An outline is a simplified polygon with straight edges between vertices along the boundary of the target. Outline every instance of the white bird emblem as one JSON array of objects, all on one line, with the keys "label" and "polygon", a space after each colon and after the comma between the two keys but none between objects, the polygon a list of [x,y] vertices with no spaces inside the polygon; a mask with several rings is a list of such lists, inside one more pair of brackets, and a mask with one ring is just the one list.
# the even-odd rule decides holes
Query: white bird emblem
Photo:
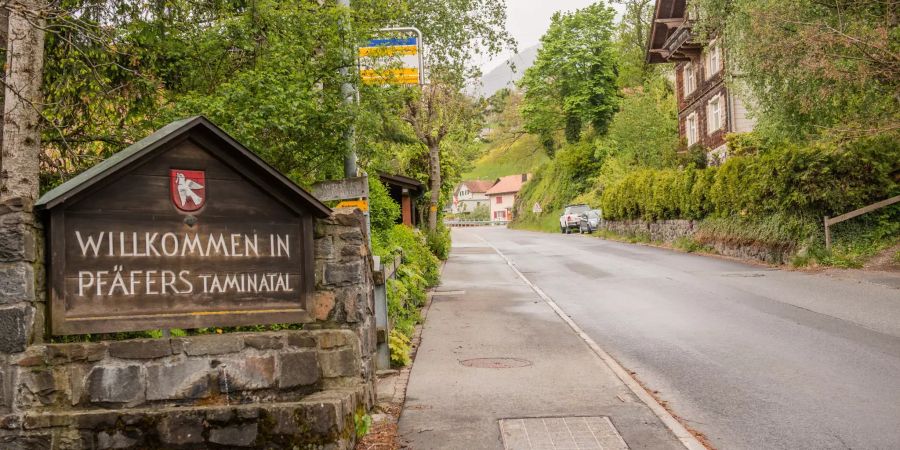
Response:
[{"label": "white bird emblem", "polygon": [[176,178],[176,189],[178,193],[181,207],[184,208],[188,199],[192,201],[194,205],[200,207],[202,199],[198,194],[193,191],[196,189],[202,189],[204,186],[191,179],[186,178],[183,173],[177,173]]}]

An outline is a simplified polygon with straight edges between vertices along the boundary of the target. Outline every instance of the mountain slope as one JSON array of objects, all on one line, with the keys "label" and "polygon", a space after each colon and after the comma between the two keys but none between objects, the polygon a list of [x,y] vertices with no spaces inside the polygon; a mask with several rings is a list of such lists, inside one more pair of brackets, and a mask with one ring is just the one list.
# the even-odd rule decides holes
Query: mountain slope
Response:
[{"label": "mountain slope", "polygon": [[493,69],[483,76],[481,80],[481,88],[480,92],[483,97],[487,98],[503,88],[514,87],[516,82],[522,78],[526,69],[532,66],[537,56],[537,53],[540,46],[536,46],[530,47],[515,55],[502,64]]},{"label": "mountain slope", "polygon": [[549,159],[535,135],[523,134],[518,136],[505,136],[487,144],[483,155],[475,164],[474,170],[464,174],[464,179],[493,179],[508,175],[533,172],[543,163]]}]

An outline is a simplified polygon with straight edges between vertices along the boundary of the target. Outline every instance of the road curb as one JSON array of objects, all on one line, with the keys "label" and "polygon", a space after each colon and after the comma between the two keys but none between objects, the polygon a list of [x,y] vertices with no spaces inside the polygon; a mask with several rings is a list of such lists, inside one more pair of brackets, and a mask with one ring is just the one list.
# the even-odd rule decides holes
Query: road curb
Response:
[{"label": "road curb", "polygon": [[616,375],[664,424],[687,449],[694,450],[708,450],[705,446],[673,415],[624,368],[610,355],[605,351],[592,339],[556,304],[554,300],[528,279],[515,265],[511,260],[496,247],[484,238],[476,235],[476,237],[494,250],[517,275],[521,279],[540,297],[551,307],[554,311]]}]

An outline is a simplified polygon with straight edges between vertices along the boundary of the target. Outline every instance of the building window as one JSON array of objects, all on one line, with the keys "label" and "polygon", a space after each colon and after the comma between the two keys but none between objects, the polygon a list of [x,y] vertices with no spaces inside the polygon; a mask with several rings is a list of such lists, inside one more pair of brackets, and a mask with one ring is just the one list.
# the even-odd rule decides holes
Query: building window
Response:
[{"label": "building window", "polygon": [[501,204],[503,203],[502,198],[502,196],[497,196],[496,199],[495,203],[497,204]]},{"label": "building window", "polygon": [[707,131],[709,135],[721,129],[724,125],[724,108],[722,96],[719,95],[710,100],[707,106]]},{"label": "building window", "polygon": [[697,143],[699,135],[698,134],[698,118],[696,113],[692,113],[686,117],[686,121],[685,128],[687,141],[687,145],[691,146]]},{"label": "building window", "polygon": [[706,79],[708,79],[715,75],[720,71],[721,67],[721,59],[720,48],[716,45],[712,45],[707,49],[706,58]]},{"label": "building window", "polygon": [[684,96],[686,97],[692,93],[696,88],[696,84],[695,77],[693,69],[693,62],[688,62],[684,67],[683,72]]},{"label": "building window", "polygon": [[506,211],[504,210],[500,210],[502,211],[495,211],[494,214],[494,219],[505,219],[506,217]]}]

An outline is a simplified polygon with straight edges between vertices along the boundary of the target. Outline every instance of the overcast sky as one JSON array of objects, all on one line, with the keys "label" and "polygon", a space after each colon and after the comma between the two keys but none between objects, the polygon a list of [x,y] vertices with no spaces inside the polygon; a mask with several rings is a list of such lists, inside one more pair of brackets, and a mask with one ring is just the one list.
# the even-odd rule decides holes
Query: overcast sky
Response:
[{"label": "overcast sky", "polygon": [[[553,14],[557,11],[571,11],[585,7],[595,2],[597,0],[506,0],[507,8],[507,29],[516,40],[520,51],[539,43],[540,38],[548,28]],[[505,53],[491,59],[484,59],[481,65],[482,71],[486,73],[508,59],[513,54]],[[611,4],[615,8],[621,11],[623,5]]]}]

